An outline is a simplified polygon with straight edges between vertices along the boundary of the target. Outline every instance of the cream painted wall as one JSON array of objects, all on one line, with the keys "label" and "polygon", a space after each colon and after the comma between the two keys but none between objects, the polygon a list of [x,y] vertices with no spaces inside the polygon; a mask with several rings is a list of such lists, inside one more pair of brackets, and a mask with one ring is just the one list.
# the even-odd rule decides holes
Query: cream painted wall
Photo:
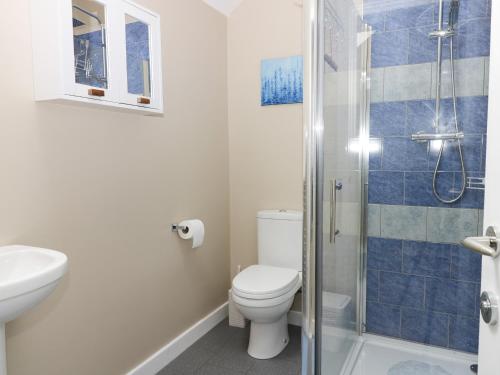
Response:
[{"label": "cream painted wall", "polygon": [[[126,372],[225,301],[229,284],[228,161],[226,55],[226,18],[198,0],[137,0],[162,15],[166,115],[162,119],[102,110],[33,102],[29,0],[1,1],[0,45],[2,49],[0,107],[0,245],[18,243],[58,249],[69,255],[69,273],[53,295],[33,310],[7,326],[8,366],[9,375],[118,375]],[[170,224],[186,217],[199,217],[205,221],[207,232],[205,247],[195,251],[170,232]]]},{"label": "cream painted wall", "polygon": [[258,210],[282,208],[302,210],[302,104],[260,107],[260,64],[262,59],[267,58],[285,57],[302,54],[302,9],[296,0],[244,0],[228,19],[228,80],[230,173],[231,275],[235,274],[238,265],[245,267],[257,262],[256,214]]}]

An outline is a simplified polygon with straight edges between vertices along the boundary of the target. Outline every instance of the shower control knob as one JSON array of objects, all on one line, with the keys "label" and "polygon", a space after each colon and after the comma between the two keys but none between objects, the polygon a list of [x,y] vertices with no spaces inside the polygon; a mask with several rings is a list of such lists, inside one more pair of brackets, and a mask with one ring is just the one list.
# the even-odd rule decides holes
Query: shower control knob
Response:
[{"label": "shower control knob", "polygon": [[480,305],[481,314],[484,322],[490,325],[496,325],[498,321],[498,298],[495,294],[491,292],[486,291],[481,294]]}]

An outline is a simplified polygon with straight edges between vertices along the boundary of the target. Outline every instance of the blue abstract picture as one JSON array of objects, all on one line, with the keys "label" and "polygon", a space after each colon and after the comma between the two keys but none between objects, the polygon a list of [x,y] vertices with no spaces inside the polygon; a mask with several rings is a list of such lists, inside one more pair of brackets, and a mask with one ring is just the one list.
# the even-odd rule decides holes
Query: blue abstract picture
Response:
[{"label": "blue abstract picture", "polygon": [[286,58],[263,60],[261,64],[261,106],[286,104],[303,103],[303,56],[294,56]]}]

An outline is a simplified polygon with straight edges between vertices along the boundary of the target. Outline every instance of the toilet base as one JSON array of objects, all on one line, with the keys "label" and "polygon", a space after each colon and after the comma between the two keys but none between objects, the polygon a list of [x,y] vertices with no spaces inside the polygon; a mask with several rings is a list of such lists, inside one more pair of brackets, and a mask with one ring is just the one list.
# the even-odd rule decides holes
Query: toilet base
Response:
[{"label": "toilet base", "polygon": [[248,349],[248,354],[253,357],[259,359],[269,359],[274,357],[281,353],[289,343],[288,325],[287,314],[284,314],[278,321],[271,323],[257,323],[253,321],[251,322],[249,346]]}]

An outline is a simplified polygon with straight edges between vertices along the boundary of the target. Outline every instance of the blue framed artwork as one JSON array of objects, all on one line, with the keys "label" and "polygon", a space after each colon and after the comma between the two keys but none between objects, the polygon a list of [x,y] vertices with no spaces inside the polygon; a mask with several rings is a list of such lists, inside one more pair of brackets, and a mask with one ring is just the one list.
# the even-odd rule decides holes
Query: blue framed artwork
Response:
[{"label": "blue framed artwork", "polygon": [[261,60],[261,106],[288,104],[303,103],[303,56],[294,56],[286,58]]}]

